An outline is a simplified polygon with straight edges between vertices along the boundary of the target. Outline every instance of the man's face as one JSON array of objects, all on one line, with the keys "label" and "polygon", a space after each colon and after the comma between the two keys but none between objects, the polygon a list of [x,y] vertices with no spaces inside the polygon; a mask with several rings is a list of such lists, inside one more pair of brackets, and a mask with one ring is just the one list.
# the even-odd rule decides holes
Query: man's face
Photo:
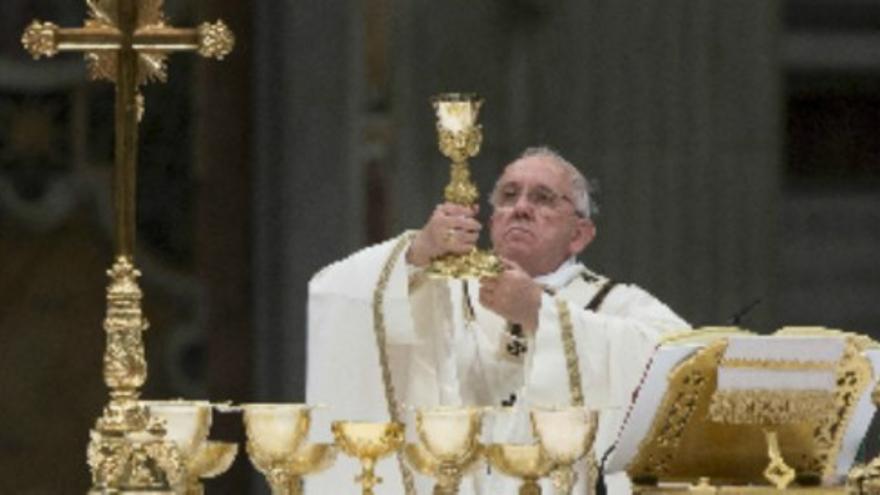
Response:
[{"label": "man's face", "polygon": [[533,277],[551,272],[569,257],[583,250],[593,238],[595,230],[591,221],[577,215],[572,200],[572,186],[568,172],[551,158],[542,156],[531,156],[517,161],[507,166],[498,183],[493,200],[494,210],[490,220],[490,234],[496,253],[517,263]]}]

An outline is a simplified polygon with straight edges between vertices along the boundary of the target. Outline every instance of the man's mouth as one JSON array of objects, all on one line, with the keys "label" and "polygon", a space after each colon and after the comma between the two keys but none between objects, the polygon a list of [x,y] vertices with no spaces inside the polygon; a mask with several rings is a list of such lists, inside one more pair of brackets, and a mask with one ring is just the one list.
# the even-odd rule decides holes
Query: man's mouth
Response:
[{"label": "man's mouth", "polygon": [[506,231],[506,235],[523,235],[534,236],[533,232],[528,228],[524,226],[518,225],[514,225],[509,227]]}]

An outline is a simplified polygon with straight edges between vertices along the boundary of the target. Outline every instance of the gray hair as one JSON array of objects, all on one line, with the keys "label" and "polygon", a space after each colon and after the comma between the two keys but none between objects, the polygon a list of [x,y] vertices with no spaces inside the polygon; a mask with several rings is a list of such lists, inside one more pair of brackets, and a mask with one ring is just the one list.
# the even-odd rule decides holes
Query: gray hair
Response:
[{"label": "gray hair", "polygon": [[[514,162],[524,159],[533,157],[548,158],[566,171],[570,178],[572,189],[572,201],[574,205],[576,214],[584,218],[589,218],[593,215],[598,213],[598,206],[592,197],[595,190],[593,184],[581,173],[579,169],[567,160],[559,153],[553,149],[547,146],[536,146],[525,149],[517,158]],[[498,182],[495,183],[492,196],[494,198],[496,194],[498,186]]]}]

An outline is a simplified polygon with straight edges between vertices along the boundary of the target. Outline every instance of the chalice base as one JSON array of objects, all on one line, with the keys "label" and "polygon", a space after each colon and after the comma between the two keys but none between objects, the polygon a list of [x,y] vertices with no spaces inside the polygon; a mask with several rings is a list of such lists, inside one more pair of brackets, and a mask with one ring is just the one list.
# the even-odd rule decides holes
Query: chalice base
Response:
[{"label": "chalice base", "polygon": [[504,269],[500,259],[493,253],[475,248],[465,255],[447,255],[434,259],[427,268],[428,275],[435,278],[452,279],[462,279],[492,277],[499,275]]}]

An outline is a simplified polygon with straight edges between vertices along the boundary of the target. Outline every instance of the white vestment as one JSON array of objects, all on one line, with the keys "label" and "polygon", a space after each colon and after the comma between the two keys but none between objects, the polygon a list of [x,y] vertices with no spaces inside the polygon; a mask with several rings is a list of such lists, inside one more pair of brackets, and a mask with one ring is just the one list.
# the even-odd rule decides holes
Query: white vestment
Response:
[{"label": "white vestment", "polygon": [[[562,300],[569,309],[586,405],[601,409],[600,424],[595,449],[599,457],[613,444],[626,409],[662,332],[688,329],[688,325],[657,299],[634,285],[615,285],[596,312],[585,308],[607,281],[571,259],[551,274],[535,279],[548,290],[542,295],[537,332],[525,336],[527,351],[518,355],[509,349],[515,340],[506,321],[479,304],[479,283],[430,279],[406,264],[404,245],[390,265],[382,307],[387,353],[397,403],[414,408],[446,405],[499,405],[515,396],[514,413],[493,415],[496,419],[487,423],[486,439],[493,442],[532,443],[527,413],[530,406],[572,405],[557,301]],[[366,248],[316,273],[309,286],[307,402],[328,406],[313,413],[312,441],[330,441],[329,423],[335,419],[388,421],[389,413],[374,325],[374,296],[381,272],[398,241],[409,242],[400,238]],[[357,463],[341,455],[336,465],[327,472],[307,478],[306,492],[317,494],[356,493],[353,477],[358,473]],[[516,493],[516,482],[484,467],[462,482],[461,495],[488,495]],[[381,460],[376,471],[385,479],[376,489],[377,494],[405,494],[397,458]],[[417,494],[431,494],[432,480],[415,473]],[[609,494],[628,492],[626,479],[609,480]],[[574,494],[589,493],[582,476]]]}]

